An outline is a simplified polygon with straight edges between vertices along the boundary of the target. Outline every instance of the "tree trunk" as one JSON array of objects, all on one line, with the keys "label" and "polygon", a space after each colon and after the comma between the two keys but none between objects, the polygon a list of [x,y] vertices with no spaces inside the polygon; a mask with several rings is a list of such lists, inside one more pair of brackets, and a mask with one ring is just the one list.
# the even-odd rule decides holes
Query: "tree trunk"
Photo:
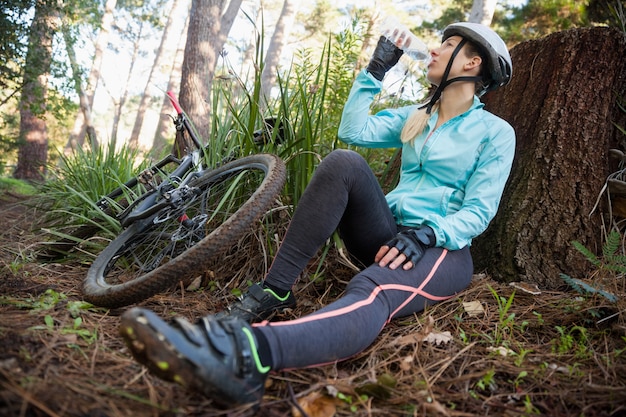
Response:
[{"label": "tree trunk", "polygon": [[473,3],[468,22],[479,23],[488,26],[490,26],[494,15],[497,2],[497,0],[474,0]]},{"label": "tree trunk", "polygon": [[212,78],[217,61],[219,49],[215,48],[220,32],[220,19],[225,0],[193,0],[192,5],[184,57],[180,92],[179,97],[180,102],[202,136],[207,137],[209,131],[210,97]]},{"label": "tree trunk", "polygon": [[516,130],[517,138],[516,155],[511,175],[503,196],[498,214],[486,232],[475,240],[472,247],[476,270],[485,270],[495,278],[504,281],[529,281],[553,289],[563,284],[560,273],[581,278],[591,271],[591,265],[571,244],[575,239],[595,253],[600,253],[602,244],[602,215],[590,216],[609,172],[608,149],[616,146],[625,137],[614,125],[626,126],[626,114],[618,108],[616,98],[626,96],[626,39],[623,33],[611,28],[584,28],[559,32],[538,40],[523,42],[512,49],[513,77],[510,85],[485,96],[486,108],[510,122]]},{"label": "tree trunk", "polygon": [[111,28],[113,21],[113,13],[116,6],[117,0],[107,0],[101,23],[101,27],[96,41],[94,57],[86,87],[84,94],[87,101],[88,108],[83,106],[81,101],[81,110],[77,115],[73,128],[65,148],[66,152],[77,147],[83,145],[86,133],[90,138],[92,148],[98,146],[95,134],[95,128],[89,117],[93,106],[95,92],[100,75],[100,71],[105,50],[108,43]]},{"label": "tree trunk", "polygon": [[[155,155],[160,155],[165,151],[168,146],[166,142],[166,138],[174,135],[175,133],[170,117],[172,113],[172,108],[168,96],[164,95],[161,105],[159,121],[155,134],[153,142],[152,151]],[[186,37],[188,26],[189,16],[187,16],[184,29],[181,34],[169,78],[166,91],[179,91],[180,87],[180,82],[182,71],[182,64],[184,56],[184,49],[186,42]]]},{"label": "tree trunk", "polygon": [[183,2],[179,0],[174,0],[173,4],[169,13],[168,17],[159,46],[156,52],[154,61],[140,101],[137,113],[129,142],[130,146],[135,148],[139,147],[139,140],[145,115],[149,107],[151,99],[150,89],[155,83],[155,76],[156,72],[164,63],[166,56],[165,52],[172,41],[173,35],[177,35],[172,32],[175,28],[173,19],[179,17],[179,7],[183,6]]},{"label": "tree trunk", "polygon": [[[227,12],[222,15],[227,0],[193,0],[191,10],[184,57],[179,101],[194,124],[202,137],[208,137],[210,126],[210,99],[212,83],[218,56],[222,49],[228,33],[231,27],[242,0],[231,0]],[[185,145],[176,143],[174,153],[180,153]]]},{"label": "tree trunk", "polygon": [[111,132],[110,146],[115,148],[117,144],[119,127],[121,121],[123,109],[128,99],[129,93],[130,83],[135,66],[137,64],[137,60],[143,38],[143,34],[145,22],[140,21],[138,33],[133,43],[133,53],[131,57],[130,66],[122,93],[119,99],[115,102],[114,115]]},{"label": "tree trunk", "polygon": [[261,97],[265,100],[270,96],[271,90],[276,82],[278,68],[283,49],[291,32],[296,13],[296,8],[293,0],[284,0],[283,7],[272,36],[266,55],[265,64],[261,76]]},{"label": "tree trunk", "polygon": [[29,37],[29,45],[23,79],[22,95],[19,108],[20,112],[20,141],[17,166],[14,174],[14,178],[35,181],[42,181],[45,177],[47,158],[48,144],[47,129],[45,119],[47,95],[47,86],[52,58],[52,43],[53,35],[59,23],[57,11],[45,1],[37,1],[35,8],[35,13]]},{"label": "tree trunk", "polygon": [[[63,24],[62,31],[68,57],[72,71],[72,78],[74,82],[75,90],[79,98],[80,113],[84,122],[81,130],[85,130],[93,149],[98,143],[91,116],[91,105],[83,87],[80,71],[80,67],[78,63],[74,49],[74,42],[69,31],[69,28],[64,25]],[[77,137],[71,137],[69,143],[68,141],[69,147],[65,149],[74,149],[78,144]]]}]

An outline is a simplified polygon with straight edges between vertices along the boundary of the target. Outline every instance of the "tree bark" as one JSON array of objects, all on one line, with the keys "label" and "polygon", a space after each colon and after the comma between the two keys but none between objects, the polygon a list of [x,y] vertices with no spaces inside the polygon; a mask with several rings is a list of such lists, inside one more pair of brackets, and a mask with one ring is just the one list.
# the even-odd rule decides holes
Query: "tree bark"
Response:
[{"label": "tree bark", "polygon": [[54,33],[59,24],[58,11],[46,1],[37,1],[35,8],[35,13],[29,37],[29,45],[23,79],[22,95],[19,108],[20,114],[20,141],[17,166],[13,176],[18,179],[34,181],[42,181],[45,177],[47,160],[48,144],[47,129],[45,119],[47,96],[47,86],[52,58],[52,41]]},{"label": "tree bark", "polygon": [[624,140],[624,136],[614,124],[626,126],[626,116],[617,103],[617,97],[626,97],[626,39],[623,33],[613,28],[583,28],[559,32],[538,40],[524,42],[511,49],[514,70],[511,84],[484,97],[487,109],[509,121],[516,130],[517,142],[514,165],[496,217],[486,232],[472,243],[476,271],[486,270],[494,278],[504,281],[529,281],[553,289],[563,284],[560,273],[580,278],[591,272],[591,265],[571,244],[575,239],[595,253],[601,253],[603,217],[599,214],[590,216],[610,170],[607,150]]},{"label": "tree bark", "polygon": [[494,15],[497,2],[497,0],[474,0],[473,3],[468,21],[470,22],[484,24],[482,25],[490,26]]},{"label": "tree bark", "polygon": [[206,136],[209,130],[209,123],[207,115],[211,112],[209,106],[213,72],[217,62],[218,50],[210,45],[219,39],[221,11],[225,2],[224,0],[193,0],[191,11],[183,64],[183,68],[179,98],[181,104],[194,123],[201,135]]},{"label": "tree bark", "polygon": [[131,57],[130,66],[127,75],[126,81],[119,99],[114,99],[114,114],[111,132],[110,146],[115,148],[117,145],[119,126],[121,122],[123,109],[129,97],[129,93],[130,83],[135,66],[137,62],[143,39],[144,26],[146,23],[143,20],[139,22],[138,32],[133,41],[133,52]]},{"label": "tree bark", "polygon": [[[159,122],[154,137],[152,150],[155,155],[160,155],[171,146],[171,144],[168,144],[166,138],[175,135],[175,130],[171,121],[172,107],[168,98],[165,94],[161,104]],[[184,56],[184,50],[186,42],[186,36],[188,27],[189,17],[187,14],[185,26],[181,34],[172,67],[170,73],[166,91],[179,91],[180,87],[180,82],[182,71],[182,64]]]},{"label": "tree bark", "polygon": [[[231,0],[225,13],[223,15],[227,0],[192,0],[187,40],[184,56],[179,101],[203,138],[208,136],[210,128],[211,98],[211,89],[218,56],[222,49],[242,0]],[[173,151],[178,154],[184,149],[185,145],[176,141]]]},{"label": "tree bark", "polygon": [[265,64],[261,76],[261,94],[262,100],[266,100],[270,95],[272,89],[276,82],[277,76],[277,72],[282,52],[286,44],[292,28],[297,10],[293,0],[284,0],[283,6],[268,48],[266,55]]},{"label": "tree bark", "polygon": [[[79,98],[80,113],[82,116],[83,123],[79,131],[85,130],[92,148],[96,147],[98,143],[96,133],[91,116],[91,105],[82,84],[81,73],[74,49],[74,42],[68,28],[63,24],[62,31],[68,57],[72,71],[72,78],[74,82],[75,90]],[[75,149],[78,144],[78,136],[71,136],[66,149]]]}]

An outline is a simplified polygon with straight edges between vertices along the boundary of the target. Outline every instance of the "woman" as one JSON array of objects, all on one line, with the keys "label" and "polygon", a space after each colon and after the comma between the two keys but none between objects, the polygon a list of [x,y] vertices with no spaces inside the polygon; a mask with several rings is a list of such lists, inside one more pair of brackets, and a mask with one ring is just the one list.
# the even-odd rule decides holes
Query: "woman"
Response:
[{"label": "woman", "polygon": [[[264,281],[250,288],[247,294],[225,312],[202,318],[194,325],[179,317],[167,323],[147,309],[133,308],[122,316],[120,331],[135,358],[158,376],[202,393],[227,406],[260,401],[269,371],[312,366],[349,358],[368,347],[391,319],[419,312],[427,306],[455,296],[469,285],[474,270],[469,248],[472,239],[484,231],[495,214],[514,156],[515,136],[511,125],[484,110],[478,96],[509,82],[512,70],[510,56],[503,41],[486,26],[460,22],[444,29],[442,46],[432,50],[426,78],[437,88],[425,105],[384,110],[373,116],[367,115],[374,96],[380,91],[384,74],[397,63],[403,52],[382,36],[367,68],[357,76],[344,110],[338,136],[346,143],[371,147],[402,147],[401,179],[397,187],[385,196],[367,163],[355,152],[337,149],[321,162],[300,201],[288,231]],[[367,266],[350,281],[343,296],[319,311],[299,319],[280,322],[261,321],[277,310],[296,304],[290,288],[311,257],[337,228],[351,255]]]}]

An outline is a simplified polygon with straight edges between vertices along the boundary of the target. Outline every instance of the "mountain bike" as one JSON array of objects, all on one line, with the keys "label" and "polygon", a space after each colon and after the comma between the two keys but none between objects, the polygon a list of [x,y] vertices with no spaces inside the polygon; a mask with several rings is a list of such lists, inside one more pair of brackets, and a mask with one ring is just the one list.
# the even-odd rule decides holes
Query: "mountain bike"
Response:
[{"label": "mountain bike", "polygon": [[[284,163],[277,155],[261,153],[227,161],[216,167],[206,165],[205,156],[208,148],[203,146],[191,123],[173,93],[167,92],[168,96],[177,114],[174,121],[177,133],[185,136],[190,143],[189,150],[180,158],[170,154],[100,200],[97,206],[106,213],[118,211],[116,218],[122,227],[122,232],[96,257],[88,271],[82,287],[85,300],[97,306],[112,308],[128,305],[144,300],[173,286],[180,281],[189,281],[203,272],[209,263],[243,237],[271,206],[285,183],[286,171]],[[261,131],[255,142],[267,141],[267,132]]]}]

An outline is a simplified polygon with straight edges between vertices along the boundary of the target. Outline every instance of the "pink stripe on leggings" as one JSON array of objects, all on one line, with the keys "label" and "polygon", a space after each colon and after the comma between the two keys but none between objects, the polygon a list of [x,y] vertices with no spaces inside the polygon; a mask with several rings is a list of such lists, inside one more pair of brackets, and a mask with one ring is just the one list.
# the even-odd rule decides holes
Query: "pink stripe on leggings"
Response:
[{"label": "pink stripe on leggings", "polygon": [[[379,293],[386,290],[397,290],[412,293],[410,297],[392,313],[390,319],[414,298],[419,295],[434,301],[442,301],[453,297],[455,295],[447,296],[436,296],[423,291],[423,288],[431,281],[447,254],[449,250],[444,250],[426,278],[418,288],[415,288],[407,285],[393,284],[380,285],[375,288],[367,299],[339,309],[319,314],[315,313],[301,318],[282,322],[272,322],[270,326],[285,326],[294,325],[330,318],[349,313],[369,304],[373,303]],[[267,320],[259,323],[253,324],[253,326],[264,326],[270,324]]]}]

